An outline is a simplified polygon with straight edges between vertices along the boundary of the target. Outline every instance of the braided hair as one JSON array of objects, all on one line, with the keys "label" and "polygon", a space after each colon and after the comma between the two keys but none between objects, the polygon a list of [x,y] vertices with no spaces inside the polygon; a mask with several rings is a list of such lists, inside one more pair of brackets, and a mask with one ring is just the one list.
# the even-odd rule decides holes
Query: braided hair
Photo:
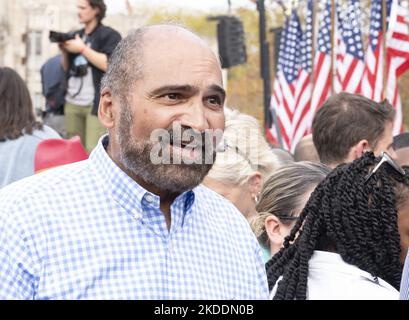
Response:
[{"label": "braided hair", "polygon": [[284,246],[266,265],[270,291],[280,277],[274,299],[278,300],[297,299],[306,300],[308,269],[308,263],[314,250],[333,251],[341,255],[344,261],[370,273],[374,277],[380,277],[399,290],[402,266],[399,260],[400,248],[400,240],[397,223],[396,188],[407,188],[409,184],[409,176],[398,176],[389,165],[385,164],[365,183],[365,177],[380,159],[376,159],[372,152],[367,152],[360,158],[349,164],[340,165],[329,174],[325,180],[320,183],[311,195],[298,220],[284,242]]}]

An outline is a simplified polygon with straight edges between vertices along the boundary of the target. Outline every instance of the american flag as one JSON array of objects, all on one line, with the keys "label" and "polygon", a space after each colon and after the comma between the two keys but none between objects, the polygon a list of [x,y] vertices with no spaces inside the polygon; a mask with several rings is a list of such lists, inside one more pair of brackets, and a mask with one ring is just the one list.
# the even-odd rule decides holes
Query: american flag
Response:
[{"label": "american flag", "polygon": [[[285,26],[281,37],[277,71],[276,77],[274,82],[273,93],[271,100],[270,108],[275,110],[283,141],[283,148],[289,150],[291,149],[293,133],[293,121],[296,103],[296,85],[299,72],[299,49],[298,47],[302,37],[301,27],[299,17],[294,9],[291,14],[286,20]],[[278,124],[273,124],[271,131],[272,136],[277,140],[277,133],[275,127]]]},{"label": "american flag", "polygon": [[[365,69],[361,85],[362,94],[367,97],[375,101],[381,101],[383,98],[383,77],[384,67],[383,38],[382,23],[383,19],[382,4],[383,0],[372,0],[371,3],[369,43],[365,59]],[[391,0],[386,0],[388,11],[390,11]]]},{"label": "american flag", "polygon": [[331,92],[331,80],[332,76],[331,63],[331,0],[323,0],[324,8],[321,17],[317,40],[317,49],[314,61],[314,67],[313,71],[314,81],[314,86],[312,96],[310,112],[310,124],[317,110],[327,98]]},{"label": "american flag", "polygon": [[302,35],[300,46],[301,53],[300,58],[300,68],[298,78],[296,84],[295,97],[296,105],[293,120],[293,135],[291,147],[291,151],[294,152],[295,147],[301,138],[308,133],[311,125],[309,114],[311,104],[312,86],[311,79],[312,81],[312,57],[313,35],[313,0],[307,0],[307,8],[305,25],[305,29]]},{"label": "american flag", "polygon": [[396,115],[394,125],[394,134],[397,134],[403,130],[402,121],[402,109],[401,100],[398,91],[398,86],[397,81],[400,75],[409,69],[409,30],[408,23],[406,20],[408,16],[408,8],[400,5],[400,1],[396,0],[393,0],[390,14],[389,25],[386,41],[387,53],[387,63],[388,67],[387,80],[387,91],[386,96],[396,110]]},{"label": "american flag", "polygon": [[360,0],[348,0],[346,11],[339,5],[336,6],[337,19],[336,38],[337,47],[336,48],[336,76],[334,86],[335,92],[339,92],[360,93],[360,85],[365,66],[364,61],[364,54],[360,23]]}]

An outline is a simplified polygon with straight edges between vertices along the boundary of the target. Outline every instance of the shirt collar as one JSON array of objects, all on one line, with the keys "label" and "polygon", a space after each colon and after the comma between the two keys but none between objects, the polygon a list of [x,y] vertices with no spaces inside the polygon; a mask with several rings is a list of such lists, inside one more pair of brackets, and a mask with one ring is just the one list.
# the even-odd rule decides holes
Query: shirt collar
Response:
[{"label": "shirt collar", "polygon": [[[99,141],[97,146],[91,153],[89,158],[96,173],[102,180],[105,188],[120,205],[128,212],[134,212],[135,217],[141,217],[141,213],[145,207],[153,207],[160,208],[160,197],[153,193],[146,190],[124,172],[110,157],[106,151],[109,141],[109,135],[104,135]],[[183,202],[184,212],[189,211],[193,204],[195,199],[195,195],[193,190],[190,190],[183,193],[176,198],[174,203]]]}]

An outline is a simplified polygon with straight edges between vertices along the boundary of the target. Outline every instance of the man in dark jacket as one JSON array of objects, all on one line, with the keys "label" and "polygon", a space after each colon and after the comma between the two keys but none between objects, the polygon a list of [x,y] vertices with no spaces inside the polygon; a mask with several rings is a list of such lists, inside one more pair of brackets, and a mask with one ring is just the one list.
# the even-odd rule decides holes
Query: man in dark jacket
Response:
[{"label": "man in dark jacket", "polygon": [[66,137],[66,133],[64,119],[64,108],[66,88],[66,76],[60,62],[61,60],[61,55],[57,55],[45,61],[40,70],[42,85],[42,92],[46,100],[45,107],[45,112],[43,112],[43,122],[58,132],[62,137]]},{"label": "man in dark jacket", "polygon": [[77,0],[78,17],[84,28],[75,32],[75,39],[66,41],[60,45],[63,54],[62,65],[68,74],[67,92],[65,98],[66,102],[64,108],[67,134],[68,138],[79,134],[88,152],[90,152],[97,143],[99,138],[105,131],[99,122],[96,115],[98,110],[99,100],[100,82],[104,73],[107,69],[108,59],[118,43],[121,39],[120,33],[111,28],[103,25],[101,22],[105,15],[106,10],[106,6],[103,0]]}]

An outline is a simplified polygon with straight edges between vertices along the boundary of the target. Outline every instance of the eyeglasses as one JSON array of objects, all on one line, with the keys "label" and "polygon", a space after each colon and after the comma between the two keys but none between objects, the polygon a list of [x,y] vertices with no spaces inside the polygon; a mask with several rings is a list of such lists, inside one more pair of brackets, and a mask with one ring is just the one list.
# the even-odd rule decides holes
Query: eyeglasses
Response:
[{"label": "eyeglasses", "polygon": [[367,182],[376,172],[381,166],[384,163],[388,163],[395,171],[403,176],[405,176],[406,173],[386,152],[382,152],[381,155],[382,157],[380,161],[374,168],[366,177],[364,183],[368,183]]},{"label": "eyeglasses", "polygon": [[286,216],[280,217],[282,216],[276,216],[281,220],[285,220],[294,221],[299,219],[299,216]]},{"label": "eyeglasses", "polygon": [[223,140],[219,145],[217,149],[217,152],[227,152],[225,151],[229,148],[232,149],[239,155],[243,158],[249,163],[250,167],[253,167],[253,164],[245,152],[241,151],[241,150],[237,145],[233,146],[228,144],[226,140]]}]

